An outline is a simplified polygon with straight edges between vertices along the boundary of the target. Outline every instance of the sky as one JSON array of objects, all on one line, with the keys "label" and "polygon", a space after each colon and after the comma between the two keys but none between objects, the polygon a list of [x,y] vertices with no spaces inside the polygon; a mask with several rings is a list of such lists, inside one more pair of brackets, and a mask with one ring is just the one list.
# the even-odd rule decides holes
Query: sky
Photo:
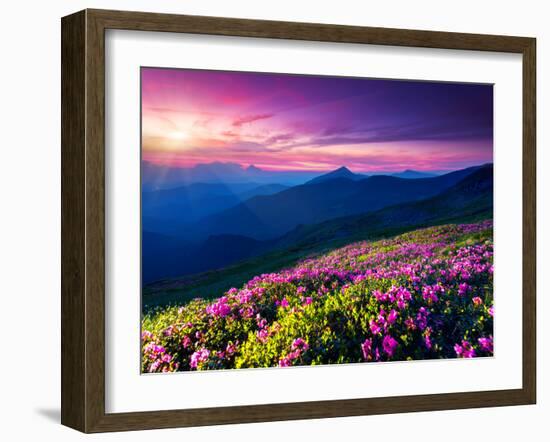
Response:
[{"label": "sky", "polygon": [[344,166],[355,172],[392,172],[410,169],[425,171],[455,170],[492,161],[493,141],[493,85],[276,74],[155,68],[142,68],[142,159],[147,162],[175,167],[189,167],[214,161],[237,163],[245,167],[253,165],[265,170],[328,171]]}]

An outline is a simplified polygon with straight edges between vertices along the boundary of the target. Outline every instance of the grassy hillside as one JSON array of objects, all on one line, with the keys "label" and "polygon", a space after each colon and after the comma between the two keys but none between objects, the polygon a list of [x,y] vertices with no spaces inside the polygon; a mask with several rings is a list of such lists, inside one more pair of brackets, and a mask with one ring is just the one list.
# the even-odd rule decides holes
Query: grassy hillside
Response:
[{"label": "grassy hillside", "polygon": [[302,365],[485,356],[491,356],[493,351],[493,264],[492,221],[471,224],[449,225],[417,230],[389,239],[373,242],[361,241],[300,262],[296,265],[276,273],[259,274],[245,283],[218,294],[214,300],[197,299],[185,304],[151,309],[144,315],[142,323],[142,371],[153,372]]}]

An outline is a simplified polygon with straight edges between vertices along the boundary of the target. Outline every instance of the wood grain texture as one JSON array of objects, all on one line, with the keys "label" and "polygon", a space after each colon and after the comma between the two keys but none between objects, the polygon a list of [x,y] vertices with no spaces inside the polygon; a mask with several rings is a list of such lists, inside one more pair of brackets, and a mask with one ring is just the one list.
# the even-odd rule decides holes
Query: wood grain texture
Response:
[{"label": "wood grain texture", "polygon": [[80,12],[63,19],[62,31],[62,106],[61,207],[62,257],[61,270],[62,282],[61,313],[62,323],[61,344],[62,362],[61,366],[62,384],[62,395],[61,420],[63,424],[80,429],[85,428],[86,404],[84,375],[85,371],[85,292],[85,194],[84,190],[85,164],[84,154],[85,150],[85,56],[82,50],[85,39],[85,12]]},{"label": "wood grain texture", "polygon": [[102,10],[87,10],[94,18],[101,21],[106,29],[121,29],[166,32],[178,32],[200,34],[241,36],[248,37],[350,43],[452,49],[509,52],[522,52],[530,39],[523,37],[472,34],[415,30],[306,23],[197,16]]},{"label": "wood grain texture", "polygon": [[[535,40],[531,38],[297,23],[96,10],[86,10],[64,18],[62,24],[62,326],[62,423],[84,432],[114,431],[330,417],[528,404],[534,403],[536,396],[535,305],[536,233],[535,82]],[[318,41],[521,53],[523,57],[523,309],[523,388],[514,390],[492,391],[263,405],[111,414],[105,414],[105,89],[105,29],[120,29]]]},{"label": "wood grain texture", "polygon": [[104,28],[100,20],[94,19],[91,13],[86,10],[86,43],[85,47],[87,68],[86,73],[86,103],[87,107],[86,118],[86,190],[86,310],[85,316],[86,324],[86,371],[85,378],[87,393],[86,431],[89,431],[99,423],[105,414],[105,210],[105,69]]},{"label": "wood grain texture", "polygon": [[536,107],[536,39],[531,39],[524,49],[523,54],[523,328],[523,388],[530,399],[531,403],[536,403],[536,245]]}]

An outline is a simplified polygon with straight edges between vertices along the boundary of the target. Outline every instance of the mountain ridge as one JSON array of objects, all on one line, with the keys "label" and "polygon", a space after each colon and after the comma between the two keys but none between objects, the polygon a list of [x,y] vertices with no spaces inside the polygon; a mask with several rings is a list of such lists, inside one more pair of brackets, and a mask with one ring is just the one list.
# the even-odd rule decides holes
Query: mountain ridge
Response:
[{"label": "mountain ridge", "polygon": [[428,178],[409,179],[394,177],[387,175],[374,175],[357,181],[339,177],[326,181],[295,186],[272,195],[253,197],[233,207],[203,218],[197,227],[188,232],[194,236],[199,237],[223,233],[246,235],[261,240],[272,239],[282,235],[300,224],[314,224],[333,218],[375,211],[384,207],[405,202],[424,199],[435,195],[456,183],[480,166],[476,166],[439,176]]},{"label": "mountain ridge", "polygon": [[261,184],[266,184],[276,182],[286,185],[294,185],[301,184],[319,175],[319,172],[301,171],[271,171],[262,169],[254,165],[244,167],[238,163],[224,162],[201,163],[190,167],[179,167],[152,163],[144,160],[141,167],[142,181],[142,188],[146,190],[154,190],[170,188],[197,183],[225,183],[223,184],[254,182]]},{"label": "mountain ridge", "polygon": [[426,178],[438,176],[435,174],[427,172],[423,172],[410,169],[406,169],[403,171],[392,174],[392,176],[401,178],[412,179]]},{"label": "mountain ridge", "polygon": [[[247,238],[247,248],[239,255],[234,255],[235,260],[222,268],[195,275],[182,273],[177,278],[150,284],[147,293],[161,293],[164,286],[179,287],[180,295],[160,295],[172,297],[174,296],[191,297],[208,292],[210,285],[218,291],[223,290],[247,280],[254,274],[277,271],[299,259],[318,253],[325,253],[335,247],[340,247],[351,242],[379,238],[404,232],[416,228],[459,222],[472,222],[493,217],[493,167],[490,165],[479,169],[438,195],[426,199],[384,208],[372,213],[337,218],[313,225],[301,225],[277,239],[269,241],[251,241]],[[234,247],[239,244],[240,238],[227,235],[223,242],[216,250],[216,236],[210,237],[209,253],[215,254],[224,249],[230,244]]]}]

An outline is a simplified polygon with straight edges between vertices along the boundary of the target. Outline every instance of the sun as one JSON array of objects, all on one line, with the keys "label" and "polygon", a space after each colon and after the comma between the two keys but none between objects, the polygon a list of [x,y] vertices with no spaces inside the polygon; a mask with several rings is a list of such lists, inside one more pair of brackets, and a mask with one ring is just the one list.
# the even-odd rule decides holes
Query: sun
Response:
[{"label": "sun", "polygon": [[179,131],[173,131],[168,134],[168,138],[176,140],[183,140],[188,138],[188,136],[185,132]]}]

